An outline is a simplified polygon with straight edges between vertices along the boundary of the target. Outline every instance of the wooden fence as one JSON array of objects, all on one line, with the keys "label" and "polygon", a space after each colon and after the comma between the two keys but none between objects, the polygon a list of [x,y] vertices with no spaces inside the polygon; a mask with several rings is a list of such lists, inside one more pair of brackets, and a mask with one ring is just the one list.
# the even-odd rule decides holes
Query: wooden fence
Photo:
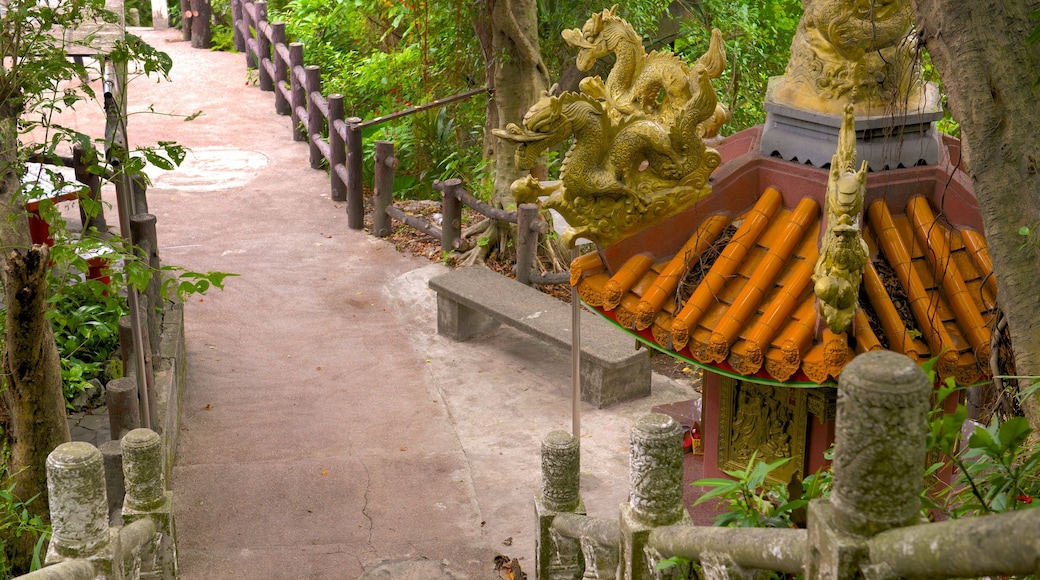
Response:
[{"label": "wooden fence", "polygon": [[[314,169],[329,169],[332,201],[346,202],[348,228],[359,230],[364,228],[365,208],[362,185],[363,146],[362,131],[366,128],[489,92],[487,88],[479,88],[368,120],[345,116],[344,95],[322,95],[320,67],[304,65],[304,44],[295,42],[288,43],[285,22],[268,22],[267,2],[250,0],[233,0],[234,46],[245,55],[247,68],[257,70],[259,89],[274,92],[274,106],[277,113],[291,117],[293,140],[308,143],[310,166]],[[378,141],[375,148],[375,190],[372,202],[373,218],[372,234],[384,238],[392,233],[391,218],[440,240],[443,251],[468,250],[470,245],[461,236],[461,206],[466,205],[484,216],[518,225],[517,264],[517,279],[524,283],[561,284],[569,279],[567,273],[543,276],[534,271],[538,234],[547,232],[547,225],[538,219],[538,207],[532,204],[511,212],[491,207],[465,191],[457,178],[434,183],[434,188],[442,193],[441,226],[408,214],[393,206],[394,171],[398,168],[392,142]]]}]

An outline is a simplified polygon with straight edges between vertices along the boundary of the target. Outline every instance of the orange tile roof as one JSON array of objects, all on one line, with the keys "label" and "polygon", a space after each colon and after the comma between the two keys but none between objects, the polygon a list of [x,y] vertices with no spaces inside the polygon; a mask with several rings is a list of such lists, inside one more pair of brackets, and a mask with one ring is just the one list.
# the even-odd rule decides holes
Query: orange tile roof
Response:
[{"label": "orange tile roof", "polygon": [[822,213],[819,195],[792,196],[767,185],[751,206],[731,213],[721,206],[686,221],[688,235],[678,239],[682,245],[676,250],[647,249],[619,257],[602,251],[582,255],[572,265],[572,282],[585,302],[645,341],[697,363],[753,380],[821,384],[836,380],[845,364],[857,353],[886,347],[921,361],[941,354],[936,368],[941,377],[953,376],[960,385],[973,384],[990,374],[988,366],[996,290],[984,237],[969,227],[951,225],[945,218],[958,211],[936,212],[930,195],[868,195],[862,231],[871,255],[860,293],[860,309],[848,334],[836,335],[818,320],[811,276],[817,259]]}]

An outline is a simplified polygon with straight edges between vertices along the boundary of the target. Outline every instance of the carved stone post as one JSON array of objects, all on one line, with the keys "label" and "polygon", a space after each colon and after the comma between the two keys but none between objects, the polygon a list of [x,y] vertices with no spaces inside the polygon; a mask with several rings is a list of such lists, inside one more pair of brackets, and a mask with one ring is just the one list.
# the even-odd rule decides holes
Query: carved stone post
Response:
[{"label": "carved stone post", "polygon": [[858,356],[842,371],[838,390],[835,451],[833,466],[834,480],[832,498],[814,501],[809,505],[808,528],[810,547],[806,571],[806,578],[851,578],[861,573],[861,566],[867,562],[866,539],[883,531],[916,523],[920,517],[920,501],[926,457],[927,416],[931,386],[924,371],[908,357],[889,351],[875,351]]},{"label": "carved stone post", "polygon": [[73,442],[60,445],[49,455],[46,462],[52,529],[52,535],[46,557],[46,564],[50,565],[77,558],[86,559],[94,563],[99,577],[121,577],[121,572],[118,568],[118,535],[110,532],[103,460],[100,450],[85,442]]},{"label": "carved stone post", "polygon": [[123,463],[126,493],[123,509],[124,526],[149,516],[156,525],[158,533],[154,543],[142,550],[141,555],[144,571],[155,570],[164,578],[177,578],[176,532],[173,511],[172,492],[166,490],[162,441],[158,434],[148,429],[135,429],[122,438]]},{"label": "carved stone post", "polygon": [[689,519],[683,503],[683,473],[681,427],[670,416],[655,413],[642,416],[632,428],[630,454],[630,501],[621,505],[620,516],[621,542],[621,579],[626,580],[642,580],[656,577],[654,558],[647,551],[647,543],[651,530],[655,527],[675,524]]},{"label": "carved stone post", "polygon": [[585,508],[580,495],[580,449],[578,439],[564,430],[551,431],[543,440],[541,449],[543,492],[535,498],[535,509],[539,527],[536,549],[536,577],[541,580],[577,580],[581,578],[583,567],[579,540],[562,537],[551,529],[553,519],[558,513],[565,512],[585,514]]}]

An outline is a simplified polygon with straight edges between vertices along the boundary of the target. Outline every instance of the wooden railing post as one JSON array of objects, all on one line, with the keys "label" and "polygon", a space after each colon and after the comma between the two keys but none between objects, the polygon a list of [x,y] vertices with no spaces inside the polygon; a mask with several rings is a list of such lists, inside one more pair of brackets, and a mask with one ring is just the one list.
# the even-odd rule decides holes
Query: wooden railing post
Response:
[{"label": "wooden railing post", "polygon": [[582,577],[581,543],[578,539],[566,538],[551,529],[553,520],[559,513],[573,513],[585,515],[586,511],[580,493],[580,447],[577,438],[562,429],[550,432],[543,440],[541,447],[542,493],[535,498],[535,510],[539,528],[536,540],[536,579],[578,579]]},{"label": "wooden railing post", "polygon": [[517,218],[517,266],[516,279],[523,284],[531,286],[531,277],[536,258],[538,245],[538,217],[539,209],[537,204],[521,204],[518,209]]},{"label": "wooden railing post", "polygon": [[[181,25],[182,41],[191,41],[192,27],[191,23],[192,19],[191,12],[191,0],[180,0]],[[248,17],[244,17],[244,21],[246,24],[246,30],[248,30]],[[247,59],[247,67],[249,62],[247,51],[246,55]]]},{"label": "wooden railing post", "polygon": [[290,58],[288,72],[289,76],[291,100],[291,116],[293,141],[303,141],[306,137],[300,113],[306,109],[306,87],[301,83],[296,70],[303,67],[304,57],[304,45],[298,42],[289,44]]},{"label": "wooden railing post", "polygon": [[347,187],[347,206],[348,228],[357,230],[364,229],[364,209],[362,185],[363,150],[362,133],[359,125],[362,119],[355,117],[347,118],[346,147]]},{"label": "wooden railing post", "polygon": [[149,334],[151,355],[155,358],[159,356],[161,324],[157,310],[161,305],[160,292],[162,282],[160,273],[161,263],[158,250],[156,227],[156,216],[149,213],[139,213],[130,217],[132,238],[140,252],[139,256],[152,270],[152,277],[144,292],[149,306],[142,309],[145,313]]},{"label": "wooden railing post", "polygon": [[281,115],[289,115],[291,111],[291,106],[284,92],[284,88],[289,81],[289,64],[285,60],[280,49],[287,46],[287,37],[284,22],[275,22],[272,26],[273,53],[272,55],[274,66],[275,111]]},{"label": "wooden railing post", "polygon": [[328,97],[328,104],[329,112],[328,125],[330,152],[329,166],[331,190],[331,200],[336,201],[346,201],[346,184],[337,168],[345,166],[346,157],[345,142],[340,132],[337,128],[337,123],[344,120],[345,112],[343,95],[333,94]]},{"label": "wooden railing post", "polygon": [[86,198],[93,202],[91,212],[96,215],[88,215],[88,211],[84,207],[84,201],[82,197],[79,204],[81,221],[84,233],[89,232],[89,227],[95,227],[98,232],[107,232],[108,228],[104,212],[104,205],[101,199],[101,186],[99,176],[89,172],[84,149],[76,144],[73,149],[73,167],[76,180],[86,185],[89,189],[89,193]]},{"label": "wooden railing post", "polygon": [[377,141],[375,145],[375,175],[374,179],[375,189],[373,200],[373,234],[379,237],[387,237],[391,231],[391,219],[386,210],[393,204],[393,186],[395,170],[398,162],[394,156],[394,143],[387,141]]},{"label": "wooden railing post", "polygon": [[273,90],[273,80],[270,75],[270,71],[264,65],[264,60],[270,60],[272,56],[271,45],[271,41],[261,29],[261,24],[267,25],[268,12],[268,8],[266,0],[256,2],[257,21],[256,26],[256,31],[258,52],[257,59],[259,88],[264,91],[269,91]]},{"label": "wooden railing post", "polygon": [[191,0],[192,12],[191,29],[191,46],[194,48],[200,48],[207,49],[212,47],[212,30],[211,26],[212,16],[212,7],[209,0]]},{"label": "wooden railing post", "polygon": [[241,26],[243,18],[242,0],[232,0],[231,6],[232,10],[232,16],[233,44],[236,51],[241,52],[245,52],[245,40],[242,31]]},{"label": "wooden railing post", "polygon": [[246,65],[248,69],[253,69],[257,68],[257,63],[256,56],[251,47],[252,31],[256,30],[256,23],[253,18],[253,12],[249,4],[253,4],[253,0],[242,0],[243,4],[243,39],[245,46],[245,51]]},{"label": "wooden railing post", "polygon": [[316,96],[320,98],[321,84],[321,76],[320,67],[313,65],[305,67],[305,81],[307,117],[306,128],[309,151],[309,162],[312,169],[321,169],[325,160],[317,143],[323,133],[324,119],[316,103]]},{"label": "wooden railing post", "polygon": [[442,193],[442,230],[441,245],[442,251],[447,252],[453,251],[457,246],[461,237],[461,210],[462,204],[457,194],[457,188],[461,186],[461,180],[454,178],[440,185]]}]

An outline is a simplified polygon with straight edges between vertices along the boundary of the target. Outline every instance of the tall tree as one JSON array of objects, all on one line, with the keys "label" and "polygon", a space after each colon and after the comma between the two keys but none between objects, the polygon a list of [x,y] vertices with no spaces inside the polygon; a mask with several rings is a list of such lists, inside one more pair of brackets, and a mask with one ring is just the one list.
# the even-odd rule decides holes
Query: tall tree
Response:
[{"label": "tall tree", "polygon": [[[953,117],[960,122],[964,169],[971,176],[981,212],[998,288],[999,304],[1008,321],[1018,375],[1040,377],[1040,294],[1035,285],[1040,268],[1040,118],[1035,107],[1040,98],[1040,50],[1026,42],[1037,23],[1031,16],[1040,12],[1040,0],[912,0],[919,34],[941,76]],[[1040,404],[1036,393],[1022,404],[1034,430],[1040,428]],[[1019,383],[1020,390],[1032,385],[1031,379]]]},{"label": "tall tree", "polygon": [[[541,56],[538,35],[538,0],[484,0],[477,13],[474,25],[486,60],[485,70],[487,86],[494,91],[493,98],[488,104],[485,146],[485,154],[494,159],[495,169],[493,204],[504,209],[516,203],[509,185],[529,172],[517,169],[514,159],[516,144],[490,138],[491,129],[503,128],[507,123],[519,121],[527,110],[549,86],[549,74]],[[491,222],[487,234],[492,242],[503,236],[500,227]],[[476,249],[470,261],[482,259],[487,247]]]}]

